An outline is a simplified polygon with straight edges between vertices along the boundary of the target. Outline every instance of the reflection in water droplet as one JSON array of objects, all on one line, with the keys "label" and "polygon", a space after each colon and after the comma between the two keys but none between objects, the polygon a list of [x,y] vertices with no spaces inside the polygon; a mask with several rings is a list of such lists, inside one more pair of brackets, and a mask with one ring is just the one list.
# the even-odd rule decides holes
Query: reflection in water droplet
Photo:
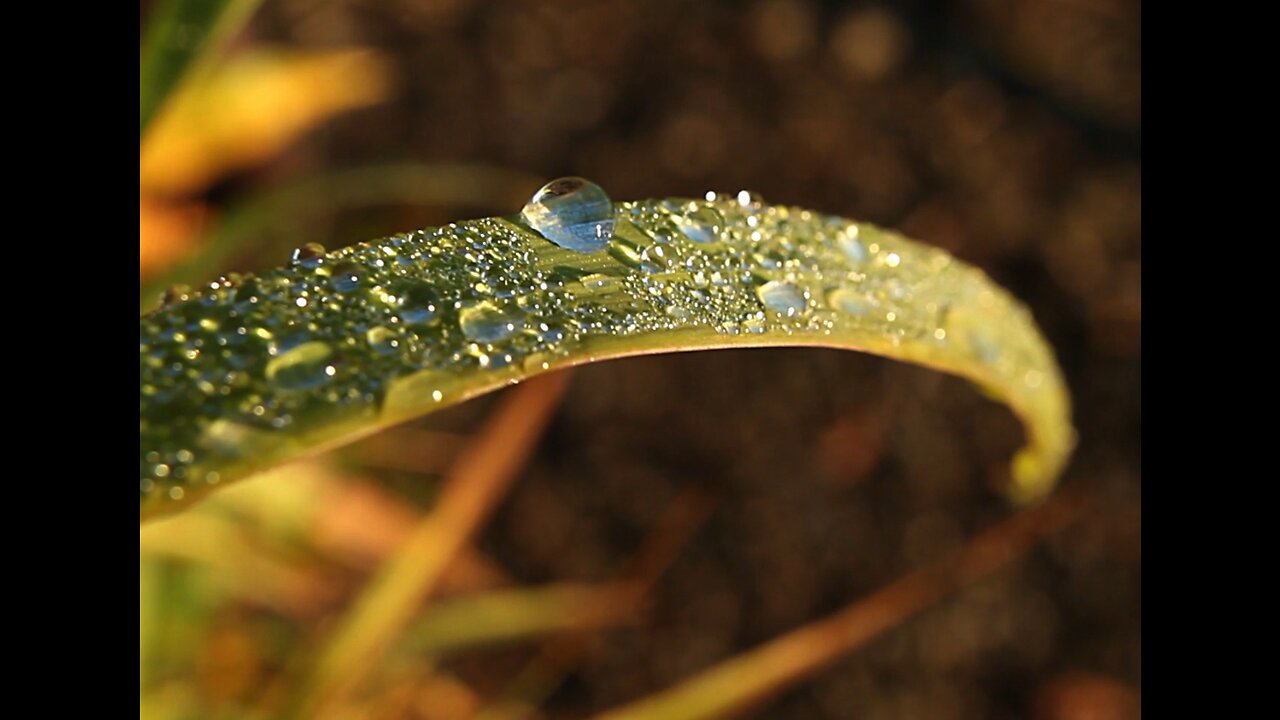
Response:
[{"label": "reflection in water droplet", "polygon": [[336,373],[336,369],[330,362],[334,351],[327,343],[320,341],[311,341],[299,345],[272,359],[266,366],[265,372],[267,379],[283,389],[290,390],[305,390],[315,388],[328,382]]},{"label": "reflection in water droplet", "polygon": [[500,342],[514,334],[517,328],[517,317],[499,308],[492,303],[485,301],[462,309],[459,314],[460,325],[465,336],[477,342],[490,343]]},{"label": "reflection in water droplet", "polygon": [[581,253],[593,253],[604,249],[613,234],[615,221],[612,201],[600,186],[579,177],[569,177],[555,180],[543,186],[522,210],[522,215],[527,223],[542,236],[561,247]]},{"label": "reflection in water droplet", "polygon": [[674,216],[678,228],[686,237],[695,242],[703,244],[715,243],[720,240],[720,235],[724,227],[724,220],[722,215],[713,207],[707,204],[699,203],[691,203],[685,208],[683,213]]},{"label": "reflection in water droplet", "polygon": [[804,312],[806,305],[804,294],[795,284],[787,281],[770,281],[756,289],[760,299],[769,310],[791,318]]},{"label": "reflection in water droplet", "polygon": [[326,251],[324,247],[318,243],[308,243],[294,250],[291,259],[293,263],[306,268],[314,268],[322,263],[322,259]]}]

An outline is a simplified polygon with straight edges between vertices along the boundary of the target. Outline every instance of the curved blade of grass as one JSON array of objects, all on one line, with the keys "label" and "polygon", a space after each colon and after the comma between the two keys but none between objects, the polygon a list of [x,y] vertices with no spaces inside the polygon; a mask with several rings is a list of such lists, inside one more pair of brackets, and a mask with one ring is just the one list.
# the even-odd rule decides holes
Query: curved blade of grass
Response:
[{"label": "curved blade of grass", "polygon": [[1011,408],[1027,428],[1027,446],[1014,458],[1010,496],[1021,501],[1041,498],[1055,480],[1074,443],[1066,388],[1051,352],[1024,307],[981,272],[941,251],[880,228],[799,208],[767,205],[741,194],[742,199],[656,200],[622,203],[614,209],[615,231],[602,250],[582,253],[552,244],[517,216],[479,219],[395,236],[322,255],[315,249],[301,250],[292,265],[257,277],[224,279],[140,319],[140,518],[178,509],[215,488],[290,458],[342,444],[392,425],[551,370],[605,359],[643,354],[742,347],[813,346],[858,350],[923,365],[969,379]]},{"label": "curved blade of grass", "polygon": [[161,0],[153,10],[142,39],[140,57],[140,136],[161,107],[187,77],[195,75],[244,24],[262,0]]},{"label": "curved blade of grass", "polygon": [[484,209],[494,202],[517,202],[537,180],[522,172],[474,164],[432,164],[395,162],[365,165],[312,175],[298,181],[277,186],[230,210],[208,235],[200,241],[201,250],[178,266],[158,277],[147,281],[140,290],[140,309],[144,312],[155,309],[164,290],[175,284],[191,284],[214,276],[251,243],[263,241],[272,229],[283,225],[282,219],[293,218],[313,207],[336,209],[381,203],[408,203]]}]

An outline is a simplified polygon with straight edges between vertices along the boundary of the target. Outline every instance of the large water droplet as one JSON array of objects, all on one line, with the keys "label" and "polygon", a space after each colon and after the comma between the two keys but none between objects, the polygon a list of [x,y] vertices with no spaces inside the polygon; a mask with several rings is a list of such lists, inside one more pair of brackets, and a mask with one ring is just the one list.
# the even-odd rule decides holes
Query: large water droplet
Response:
[{"label": "large water droplet", "polygon": [[716,243],[720,238],[720,234],[724,227],[724,218],[714,207],[704,203],[690,203],[681,214],[675,216],[676,224],[681,233],[694,242],[705,244]]},{"label": "large water droplet", "polygon": [[775,280],[766,283],[757,288],[757,294],[768,310],[790,317],[802,314],[806,308],[806,301],[803,293],[793,282]]},{"label": "large water droplet", "polygon": [[604,249],[613,234],[615,221],[612,201],[600,186],[579,177],[568,177],[551,181],[538,190],[522,211],[522,216],[533,229],[558,246],[581,253],[593,253]]},{"label": "large water droplet", "polygon": [[503,310],[491,303],[486,301],[462,309],[459,314],[460,325],[464,334],[473,341],[487,343],[499,342],[513,335],[517,329],[517,319],[513,314]]},{"label": "large water droplet", "polygon": [[265,371],[267,379],[285,390],[307,390],[326,384],[337,372],[331,361],[334,351],[327,343],[320,341],[310,341],[297,346],[272,359],[267,365]]},{"label": "large water droplet", "polygon": [[321,264],[324,255],[326,251],[322,244],[316,243],[308,243],[296,249],[295,249],[291,257],[293,263],[309,269],[314,268]]}]

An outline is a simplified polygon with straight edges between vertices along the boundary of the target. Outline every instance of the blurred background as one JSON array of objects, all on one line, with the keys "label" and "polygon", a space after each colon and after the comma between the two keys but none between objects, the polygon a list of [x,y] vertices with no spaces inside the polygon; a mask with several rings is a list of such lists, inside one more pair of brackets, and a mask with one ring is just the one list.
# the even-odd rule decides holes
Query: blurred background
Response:
[{"label": "blurred background", "polygon": [[[759,689],[738,715],[759,718],[1137,718],[1140,690],[1140,345],[1141,303],[1140,4],[1135,0],[956,0],[952,2],[696,1],[266,0],[242,3],[244,18],[143,130],[140,152],[140,307],[153,306],[165,288],[278,265],[306,241],[335,247],[451,220],[515,212],[546,179],[582,174],[620,200],[754,189],[765,198],[891,226],[981,267],[1028,305],[1056,351],[1073,394],[1080,445],[1061,487],[1087,503],[1076,521],[1019,546],[1013,562],[901,612],[883,631]],[[509,389],[248,482],[140,533],[140,693],[143,717],[279,717],[291,712],[374,718],[585,717],[651,696],[768,641],[875,598],[893,581],[972,546],[973,538],[1016,513],[996,492],[1022,433],[1012,416],[961,381],[887,360],[828,350],[774,349],[644,357],[578,368],[567,381]],[[479,516],[445,543],[450,559],[345,688],[326,683],[315,663],[389,563],[412,563],[442,498],[485,484],[470,477],[475,453],[507,454],[517,470],[487,486]],[[529,452],[494,436],[503,418],[531,429]],[[166,3],[140,3],[142,33]]]}]

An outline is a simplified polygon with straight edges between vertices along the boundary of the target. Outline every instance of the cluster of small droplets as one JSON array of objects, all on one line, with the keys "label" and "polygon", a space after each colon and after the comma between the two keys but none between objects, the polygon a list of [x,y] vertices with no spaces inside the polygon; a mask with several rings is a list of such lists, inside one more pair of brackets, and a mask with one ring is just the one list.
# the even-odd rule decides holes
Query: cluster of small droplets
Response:
[{"label": "cluster of small droplets", "polygon": [[[259,276],[226,276],[198,290],[174,288],[140,324],[141,392],[140,496],[180,499],[193,489],[215,484],[256,458],[297,445],[331,424],[379,415],[391,385],[408,376],[428,379],[414,390],[441,402],[451,378],[478,371],[537,372],[568,355],[586,339],[701,328],[729,335],[831,333],[837,327],[865,331],[868,337],[943,345],[952,341],[953,303],[972,309],[1005,301],[982,289],[980,273],[955,270],[949,256],[877,228],[801,209],[768,205],[752,192],[613,204],[599,187],[578,177],[551,182],[516,217],[475,220],[395,236],[333,252],[311,243],[297,249],[288,266]],[[1016,365],[1027,360],[1001,351],[1005,339],[972,321],[963,323],[967,351],[984,363]]]}]

